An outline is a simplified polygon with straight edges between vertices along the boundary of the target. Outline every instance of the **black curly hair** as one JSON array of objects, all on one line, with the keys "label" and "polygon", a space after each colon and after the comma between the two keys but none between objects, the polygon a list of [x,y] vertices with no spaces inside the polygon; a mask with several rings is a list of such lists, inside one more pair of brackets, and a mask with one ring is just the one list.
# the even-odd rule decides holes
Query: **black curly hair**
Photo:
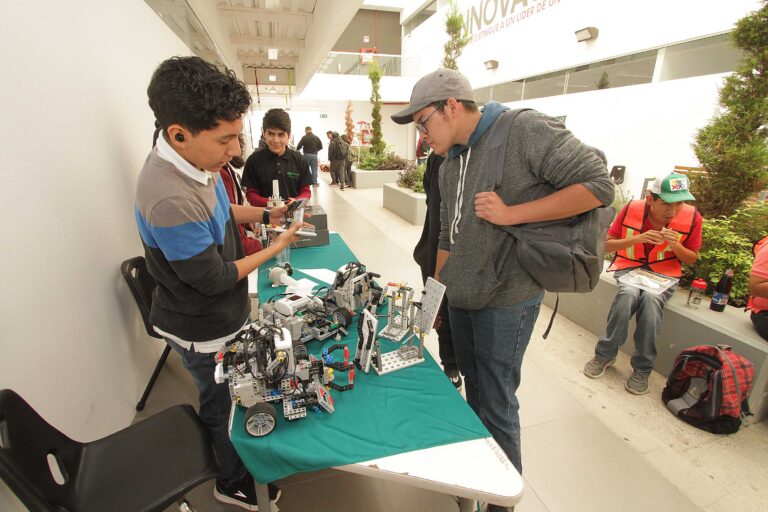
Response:
[{"label": "black curly hair", "polygon": [[291,121],[288,113],[284,110],[280,108],[273,108],[266,112],[263,118],[262,125],[262,130],[275,129],[283,131],[287,133],[291,133]]},{"label": "black curly hair", "polygon": [[233,71],[228,69],[224,72],[199,57],[173,57],[160,64],[153,74],[147,90],[149,104],[159,125],[164,129],[173,124],[179,124],[194,134],[215,128],[221,120],[234,121],[247,111],[251,103],[251,97],[245,85],[237,79]]}]

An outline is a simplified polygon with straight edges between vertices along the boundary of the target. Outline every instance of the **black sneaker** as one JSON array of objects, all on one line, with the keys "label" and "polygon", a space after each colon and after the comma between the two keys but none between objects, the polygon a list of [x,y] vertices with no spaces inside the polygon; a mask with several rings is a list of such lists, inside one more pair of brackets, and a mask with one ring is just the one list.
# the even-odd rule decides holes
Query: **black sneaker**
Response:
[{"label": "black sneaker", "polygon": [[[224,485],[221,481],[217,480],[214,489],[214,495],[215,499],[223,503],[231,504],[250,511],[259,511],[253,477],[249,473],[242,479],[229,485]],[[271,504],[275,504],[281,496],[281,490],[276,486],[270,483],[268,485],[269,496]]]},{"label": "black sneaker", "polygon": [[461,375],[458,369],[445,369],[444,372],[456,389],[461,389],[463,383]]}]

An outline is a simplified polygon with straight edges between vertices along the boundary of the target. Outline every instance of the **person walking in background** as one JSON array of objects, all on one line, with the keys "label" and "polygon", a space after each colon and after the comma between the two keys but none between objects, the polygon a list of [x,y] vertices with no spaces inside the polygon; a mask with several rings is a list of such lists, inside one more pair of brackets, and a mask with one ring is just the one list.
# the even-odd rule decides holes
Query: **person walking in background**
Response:
[{"label": "person walking in background", "polygon": [[[426,169],[423,180],[427,208],[421,237],[414,249],[413,256],[421,270],[423,282],[429,277],[434,277],[440,229],[440,209],[441,203],[438,177],[440,168],[445,158],[432,152],[426,160]],[[438,316],[440,320],[436,327],[438,338],[439,356],[445,373],[456,388],[461,388],[462,382],[454,348],[448,313],[448,302],[446,296],[441,303]]]},{"label": "person walking in background", "polygon": [[[289,115],[285,110],[277,108],[268,111],[263,117],[262,128],[268,148],[255,152],[247,159],[243,175],[243,183],[246,188],[246,197],[251,205],[263,207],[267,206],[269,198],[274,194],[286,201],[301,198],[309,199],[311,195],[312,176],[307,161],[299,152],[288,147],[288,142],[290,138],[291,122]],[[278,182],[279,190],[273,191],[273,180]]]},{"label": "person walking in background", "polygon": [[296,148],[298,152],[303,150],[303,154],[309,165],[312,175],[312,186],[318,186],[318,152],[323,149],[323,145],[319,137],[313,134],[311,126],[307,126],[305,129],[305,134],[300,140]]},{"label": "person walking in background", "polygon": [[347,187],[351,187],[353,183],[352,169],[353,157],[351,149],[351,142],[346,134],[342,134],[341,139],[347,146],[347,155],[345,165],[345,173],[344,171],[345,185]]},{"label": "person walking in background", "polygon": [[[513,225],[570,217],[613,201],[614,188],[604,163],[591,148],[581,142],[557,120],[532,110],[518,112],[507,133],[501,184],[494,191],[488,191],[488,169],[492,153],[493,127],[508,109],[499,103],[489,102],[481,111],[475,103],[471,85],[461,73],[447,69],[440,69],[420,79],[414,86],[408,106],[391,117],[398,125],[414,122],[434,152],[447,156],[439,174],[441,229],[435,263],[435,278],[446,284],[451,328],[458,365],[464,377],[467,401],[494,437],[518,471],[522,473],[517,390],[520,383],[522,362],[544,294],[543,290],[519,265],[514,248],[515,239],[494,225]],[[488,511],[506,510],[490,504]]]},{"label": "person walking in background", "polygon": [[754,327],[758,333],[763,339],[768,340],[768,236],[762,239],[755,244],[754,251],[755,259],[751,268],[749,287],[751,297],[748,304],[748,308],[751,312],[750,317]]},{"label": "person walking in background", "polygon": [[632,373],[625,384],[625,389],[631,393],[641,395],[649,392],[649,377],[656,360],[656,339],[662,327],[665,305],[676,289],[676,284],[658,295],[617,281],[620,277],[635,268],[643,268],[673,278],[682,276],[682,263],[691,265],[697,260],[701,242],[702,217],[694,207],[684,202],[696,200],[689,190],[688,178],[680,174],[673,173],[657,179],[651,186],[644,200],[630,201],[619,213],[607,233],[605,253],[616,253],[608,271],[617,271],[615,275],[619,289],[615,296],[608,315],[606,334],[598,339],[595,349],[595,356],[585,364],[583,371],[588,378],[601,378],[607,368],[613,365],[620,346],[627,341],[630,318],[634,315],[637,323],[634,335],[635,347],[631,360]]},{"label": "person walking in background", "polygon": [[349,146],[341,140],[338,132],[332,132],[332,138],[328,150],[328,155],[330,163],[330,170],[332,181],[331,185],[339,183],[340,190],[344,190],[346,182],[346,178],[344,177]]}]

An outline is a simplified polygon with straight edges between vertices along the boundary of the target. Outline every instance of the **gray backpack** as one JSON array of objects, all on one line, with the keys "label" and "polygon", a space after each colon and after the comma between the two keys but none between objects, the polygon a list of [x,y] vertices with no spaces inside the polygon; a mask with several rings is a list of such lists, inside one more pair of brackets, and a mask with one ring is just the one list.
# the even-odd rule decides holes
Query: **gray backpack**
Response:
[{"label": "gray backpack", "polygon": [[[520,265],[541,287],[550,292],[586,293],[592,291],[597,284],[603,265],[606,233],[615,215],[614,207],[599,207],[573,217],[552,221],[546,221],[514,226],[497,226],[515,238],[515,247]],[[527,108],[503,112],[493,127],[488,178],[488,185],[491,191],[497,189],[502,179],[504,158],[509,131],[517,115]],[[545,339],[552,325],[559,301],[558,296],[552,318],[544,335]],[[591,148],[604,162],[605,157],[601,150]]]}]

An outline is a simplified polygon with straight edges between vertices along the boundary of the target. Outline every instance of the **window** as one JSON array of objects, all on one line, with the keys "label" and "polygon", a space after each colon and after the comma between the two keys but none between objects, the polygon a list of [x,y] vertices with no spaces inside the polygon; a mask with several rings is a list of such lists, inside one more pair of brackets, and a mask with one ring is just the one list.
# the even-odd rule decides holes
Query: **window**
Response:
[{"label": "window", "polygon": [[404,34],[407,35],[437,12],[437,0],[430,3],[408,20],[404,25]]}]

